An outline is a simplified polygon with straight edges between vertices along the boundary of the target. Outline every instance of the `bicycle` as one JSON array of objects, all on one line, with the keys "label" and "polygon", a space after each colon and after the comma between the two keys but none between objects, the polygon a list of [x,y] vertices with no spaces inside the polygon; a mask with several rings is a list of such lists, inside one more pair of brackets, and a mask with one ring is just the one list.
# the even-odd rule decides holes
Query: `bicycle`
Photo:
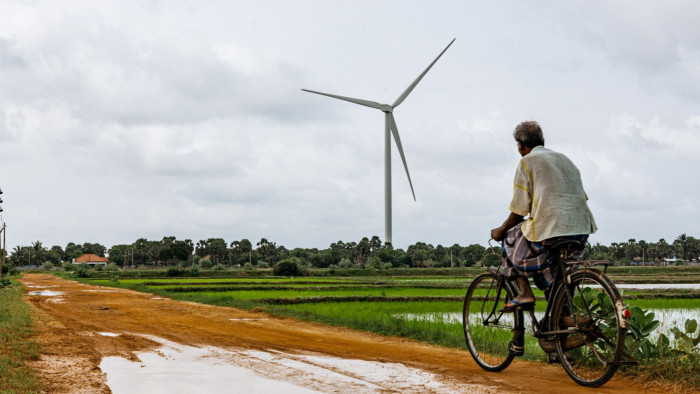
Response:
[{"label": "bicycle", "polygon": [[[638,363],[624,352],[624,341],[630,313],[614,283],[605,275],[609,261],[585,261],[570,258],[575,252],[585,250],[585,241],[566,239],[554,243],[549,249],[548,261],[553,272],[554,280],[544,295],[548,306],[539,321],[533,309],[527,310],[532,326],[532,334],[547,355],[549,362],[560,362],[567,373],[575,382],[583,386],[598,387],[606,383],[621,365]],[[523,354],[525,326],[523,311],[519,310],[507,313],[499,312],[500,306],[517,296],[517,286],[500,273],[500,268],[491,267],[488,271],[477,276],[470,285],[466,294],[463,309],[463,325],[466,343],[472,356],[479,366],[487,371],[496,372],[504,370],[515,357]],[[603,272],[593,267],[604,265]]]}]

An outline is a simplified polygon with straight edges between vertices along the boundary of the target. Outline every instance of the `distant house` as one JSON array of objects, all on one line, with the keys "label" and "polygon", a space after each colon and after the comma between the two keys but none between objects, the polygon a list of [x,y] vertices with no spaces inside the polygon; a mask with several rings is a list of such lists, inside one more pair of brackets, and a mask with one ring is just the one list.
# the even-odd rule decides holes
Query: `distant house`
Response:
[{"label": "distant house", "polygon": [[675,265],[676,263],[679,259],[675,257],[671,258],[666,258],[662,259],[661,265],[666,266],[671,265]]},{"label": "distant house", "polygon": [[95,266],[106,266],[110,260],[106,257],[101,257],[97,255],[93,254],[84,254],[79,257],[72,260],[72,264],[86,264],[93,269]]}]

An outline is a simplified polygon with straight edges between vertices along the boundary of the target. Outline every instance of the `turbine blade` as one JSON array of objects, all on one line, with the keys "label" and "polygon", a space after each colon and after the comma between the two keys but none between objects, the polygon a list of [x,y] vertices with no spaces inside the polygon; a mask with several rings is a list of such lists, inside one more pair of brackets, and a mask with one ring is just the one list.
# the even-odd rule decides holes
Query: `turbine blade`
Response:
[{"label": "turbine blade", "polygon": [[365,106],[378,109],[381,109],[381,104],[371,101],[353,98],[346,97],[342,96],[319,92],[305,89],[300,90],[304,91],[334,98],[346,101]]},{"label": "turbine blade", "polygon": [[456,39],[455,37],[448,45],[437,57],[417,78],[397,99],[392,105],[393,109],[394,108],[401,104],[412,91],[415,87],[431,68],[445,52],[452,44]]},{"label": "turbine blade", "polygon": [[391,130],[398,149],[400,154],[401,159],[403,163],[409,183],[414,200],[415,202],[416,199],[410,176],[405,157],[399,135],[394,116],[390,113],[391,123]]}]

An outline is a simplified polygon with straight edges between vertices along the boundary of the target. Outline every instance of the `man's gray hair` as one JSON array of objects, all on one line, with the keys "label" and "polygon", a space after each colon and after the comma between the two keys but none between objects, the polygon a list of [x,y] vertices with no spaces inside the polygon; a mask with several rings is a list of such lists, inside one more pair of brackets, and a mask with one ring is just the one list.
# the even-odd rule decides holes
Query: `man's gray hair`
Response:
[{"label": "man's gray hair", "polygon": [[529,148],[533,148],[537,146],[544,145],[544,139],[542,130],[539,124],[535,121],[526,121],[519,124],[515,129],[513,133],[514,139],[519,142],[523,145]]}]

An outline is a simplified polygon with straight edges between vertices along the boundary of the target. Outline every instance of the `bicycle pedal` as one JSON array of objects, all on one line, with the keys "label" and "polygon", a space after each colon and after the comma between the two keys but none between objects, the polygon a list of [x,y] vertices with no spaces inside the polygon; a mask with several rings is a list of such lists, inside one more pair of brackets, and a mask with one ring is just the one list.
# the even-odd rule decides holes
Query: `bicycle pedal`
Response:
[{"label": "bicycle pedal", "polygon": [[523,356],[524,354],[524,346],[520,345],[518,345],[516,340],[514,339],[509,342],[509,352],[515,356]]}]

